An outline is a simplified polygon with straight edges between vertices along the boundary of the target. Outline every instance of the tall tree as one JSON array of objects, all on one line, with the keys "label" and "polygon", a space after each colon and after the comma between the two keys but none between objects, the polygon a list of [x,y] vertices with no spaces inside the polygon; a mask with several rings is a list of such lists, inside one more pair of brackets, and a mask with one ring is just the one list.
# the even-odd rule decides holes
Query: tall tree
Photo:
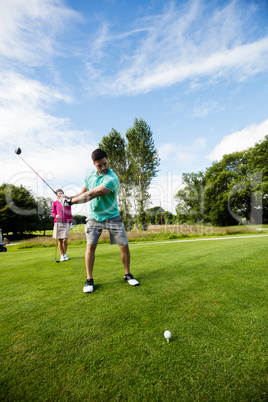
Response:
[{"label": "tall tree", "polygon": [[131,216],[130,212],[131,208],[130,195],[130,181],[129,168],[126,150],[126,144],[124,139],[118,131],[113,128],[107,136],[104,136],[98,145],[101,149],[105,150],[108,156],[111,169],[116,173],[119,179],[120,183],[118,198],[118,203],[120,214],[126,227],[126,229],[130,229],[131,225]]},{"label": "tall tree", "polygon": [[126,150],[126,144],[124,139],[121,135],[116,129],[112,128],[108,135],[102,137],[102,139],[98,145],[101,149],[105,150],[108,156],[109,160],[109,164],[112,170],[116,173],[119,178],[123,178],[126,174],[127,169]]},{"label": "tall tree", "polygon": [[131,178],[133,185],[132,190],[134,195],[136,211],[138,218],[138,223],[142,228],[146,229],[146,213],[145,211],[148,204],[149,196],[148,189],[151,182],[158,172],[158,167],[161,162],[154,144],[153,134],[149,125],[142,119],[135,118],[133,126],[127,130],[126,137],[128,141],[127,146],[127,155],[129,163],[129,167]]}]

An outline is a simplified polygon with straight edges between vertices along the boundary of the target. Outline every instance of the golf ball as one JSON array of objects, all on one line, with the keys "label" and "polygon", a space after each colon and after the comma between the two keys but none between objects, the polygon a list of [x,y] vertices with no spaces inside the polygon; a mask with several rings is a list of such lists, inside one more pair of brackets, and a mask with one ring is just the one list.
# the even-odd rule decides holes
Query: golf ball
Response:
[{"label": "golf ball", "polygon": [[21,154],[21,149],[20,148],[17,148],[16,147],[15,152],[17,155]]},{"label": "golf ball", "polygon": [[169,343],[169,339],[171,338],[171,332],[167,330],[164,332],[164,336],[167,340]]}]

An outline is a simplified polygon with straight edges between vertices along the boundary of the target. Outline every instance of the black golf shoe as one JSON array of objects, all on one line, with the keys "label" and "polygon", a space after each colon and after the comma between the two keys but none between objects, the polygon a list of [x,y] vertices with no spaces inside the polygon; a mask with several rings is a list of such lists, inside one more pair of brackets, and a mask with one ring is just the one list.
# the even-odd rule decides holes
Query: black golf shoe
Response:
[{"label": "black golf shoe", "polygon": [[92,279],[87,279],[84,286],[83,291],[85,293],[89,293],[93,292],[94,288],[93,289],[94,280]]},{"label": "black golf shoe", "polygon": [[138,286],[139,284],[139,282],[132,276],[133,275],[129,273],[129,274],[124,275],[124,280],[130,284],[132,286]]}]

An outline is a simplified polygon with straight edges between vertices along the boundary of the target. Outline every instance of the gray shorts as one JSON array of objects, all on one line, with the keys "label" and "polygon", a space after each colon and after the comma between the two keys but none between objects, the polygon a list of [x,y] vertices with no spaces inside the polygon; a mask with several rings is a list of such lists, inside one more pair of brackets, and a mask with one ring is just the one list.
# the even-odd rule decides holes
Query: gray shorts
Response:
[{"label": "gray shorts", "polygon": [[85,228],[85,232],[87,240],[87,245],[93,245],[97,244],[103,229],[108,230],[110,235],[110,244],[124,245],[128,245],[128,241],[126,232],[124,224],[121,217],[117,215],[117,217],[110,219],[106,219],[105,221],[101,222],[92,219],[88,219]]}]

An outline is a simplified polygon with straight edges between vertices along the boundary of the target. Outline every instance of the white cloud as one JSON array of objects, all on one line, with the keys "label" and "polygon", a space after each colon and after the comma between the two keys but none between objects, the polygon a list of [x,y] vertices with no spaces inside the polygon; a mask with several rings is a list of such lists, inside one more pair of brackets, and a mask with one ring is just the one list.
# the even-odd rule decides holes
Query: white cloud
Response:
[{"label": "white cloud", "polygon": [[[104,55],[98,60],[88,60],[88,79],[87,86],[91,93],[120,95],[145,93],[157,88],[167,87],[179,82],[199,77],[222,78],[228,74],[232,76],[237,80],[242,80],[253,74],[268,70],[268,37],[256,38],[250,42],[246,42],[244,33],[252,22],[254,15],[252,7],[244,8],[235,1],[224,7],[215,9],[213,15],[209,8],[200,1],[190,1],[183,7],[178,7],[173,3],[166,7],[162,14],[143,19],[137,22],[138,26],[149,27],[145,30],[140,29],[138,38],[134,35],[131,43],[128,33],[121,34],[121,49],[117,43],[120,35],[114,35],[114,42],[107,25],[99,38],[94,42],[98,44],[98,54]],[[124,40],[127,36],[128,46],[124,48]],[[97,81],[92,84],[92,77]]]},{"label": "white cloud", "polygon": [[17,0],[8,0],[10,1],[1,0],[1,7],[0,42],[0,54],[6,58],[5,62],[12,61],[18,61],[27,64],[27,66],[34,66],[42,64],[48,60],[53,55],[60,51],[59,44],[56,40],[57,34],[63,30],[66,23],[72,20],[82,20],[77,12],[66,7],[61,0],[57,1],[45,0],[29,0],[25,1]]},{"label": "white cloud", "polygon": [[214,101],[213,101],[204,102],[204,103],[200,105],[197,105],[194,107],[192,117],[196,117],[203,118],[207,116],[211,113],[215,111],[218,107],[218,103]]},{"label": "white cloud", "polygon": [[71,101],[70,96],[65,95],[58,90],[44,85],[37,81],[24,78],[23,76],[12,72],[4,72],[0,77],[0,116],[1,126],[0,139],[7,143],[11,143],[19,138],[25,144],[30,145],[33,139],[42,146],[46,144],[52,144],[55,137],[55,133],[65,132],[69,124],[69,120],[65,118],[58,118],[45,111],[52,105],[59,100],[67,102]]},{"label": "white cloud", "polygon": [[72,100],[70,95],[64,93],[58,89],[50,86],[47,86],[36,80],[27,78],[21,74],[12,71],[6,70],[2,70],[0,77],[0,103],[4,105],[16,104],[21,105],[25,104],[29,105],[46,106],[57,101],[71,102]]},{"label": "white cloud", "polygon": [[258,142],[264,139],[265,136],[268,135],[268,119],[258,125],[254,124],[248,126],[240,131],[235,132],[229,135],[224,137],[223,139],[214,149],[208,156],[208,159],[212,161],[218,161],[226,154],[245,150],[253,146]]},{"label": "white cloud", "polygon": [[198,138],[194,139],[192,145],[183,145],[179,143],[166,143],[158,147],[158,150],[161,161],[169,161],[171,165],[175,163],[179,163],[185,165],[191,165],[195,159],[199,156],[200,152],[206,149],[206,145],[207,141],[203,136]]}]

